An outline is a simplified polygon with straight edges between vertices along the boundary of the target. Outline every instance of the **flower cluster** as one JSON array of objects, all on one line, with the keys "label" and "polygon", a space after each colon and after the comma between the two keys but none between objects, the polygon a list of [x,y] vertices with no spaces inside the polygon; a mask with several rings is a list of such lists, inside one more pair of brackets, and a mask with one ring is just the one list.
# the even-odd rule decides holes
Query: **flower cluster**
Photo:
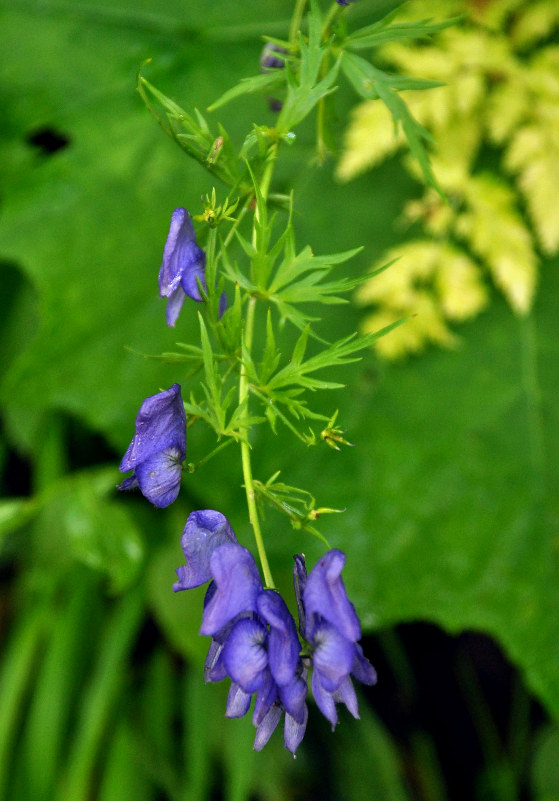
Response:
[{"label": "flower cluster", "polygon": [[[261,751],[284,716],[284,743],[294,755],[306,731],[307,718],[308,673],[316,704],[334,728],[337,723],[337,703],[343,703],[354,717],[358,717],[358,707],[352,677],[366,684],[375,684],[377,675],[360,647],[361,628],[355,609],[348,599],[341,575],[346,556],[335,548],[324,555],[307,576],[304,555],[295,556],[293,579],[299,620],[298,628],[282,596],[274,589],[264,588],[254,556],[239,543],[226,516],[215,510],[194,511],[186,522],[181,543],[187,563],[178,568],[174,592],[207,584],[200,633],[212,637],[204,669],[206,682],[218,682],[229,676],[231,683],[226,706],[226,717],[244,717],[254,700],[252,720],[256,730],[254,748]],[[121,472],[133,471],[119,487],[122,491],[138,487],[146,498],[159,507],[166,507],[176,499],[180,488],[182,465],[186,457],[186,417],[179,384],[144,399],[136,419],[135,434],[120,464]],[[167,297],[167,325],[174,325],[186,295],[200,302],[205,292],[205,253],[198,247],[190,215],[184,208],[174,210],[159,275],[160,295]],[[337,442],[344,442],[333,418],[327,430]],[[220,313],[224,311],[225,297],[221,296]]]},{"label": "flower cluster", "polygon": [[350,676],[366,684],[374,684],[377,676],[358,643],[361,635],[359,620],[353,606],[348,600],[341,573],[346,557],[340,550],[330,550],[316,565],[307,577],[304,556],[295,556],[294,585],[299,617],[299,633],[304,643],[302,649],[294,619],[281,596],[274,590],[264,589],[253,555],[238,542],[228,521],[219,511],[205,510],[193,512],[188,519],[180,542],[188,564],[178,568],[174,591],[189,589],[210,582],[205,597],[200,633],[212,638],[205,665],[205,681],[214,682],[229,677],[231,682],[226,708],[226,717],[244,717],[255,697],[252,719],[256,729],[254,748],[261,751],[285,713],[284,740],[286,748],[294,754],[305,733],[307,718],[307,674],[312,666],[312,691],[318,706],[334,727],[337,722],[336,703],[344,703],[354,717],[358,717],[357,700]]}]

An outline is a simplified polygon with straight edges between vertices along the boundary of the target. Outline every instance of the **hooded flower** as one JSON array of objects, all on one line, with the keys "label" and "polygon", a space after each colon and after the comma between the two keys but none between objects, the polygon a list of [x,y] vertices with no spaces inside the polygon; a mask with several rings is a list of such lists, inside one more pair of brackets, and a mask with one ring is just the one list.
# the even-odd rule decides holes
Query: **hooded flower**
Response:
[{"label": "hooded flower", "polygon": [[343,702],[354,717],[359,717],[357,701],[350,675],[366,684],[376,684],[376,672],[364,655],[357,641],[361,635],[359,619],[347,596],[341,573],[345,562],[345,554],[334,548],[322,557],[307,578],[304,556],[295,556],[294,575],[295,593],[299,610],[301,634],[311,647],[313,670],[311,684],[316,703],[334,728],[337,722],[336,703]]},{"label": "hooded flower", "polygon": [[226,706],[227,717],[241,717],[247,714],[254,694],[253,724],[257,728],[254,747],[258,751],[265,745],[285,712],[284,739],[286,746],[293,754],[304,736],[307,718],[307,679],[300,656],[300,645],[295,623],[284,601],[276,591],[263,589],[257,565],[251,553],[239,544],[227,519],[216,510],[192,512],[187,521],[181,543],[188,564],[177,569],[178,580],[173,587],[175,591],[191,588],[210,580],[206,594],[200,632],[212,637],[205,665],[205,681],[220,681],[228,676],[232,682]]},{"label": "hooded flower", "polygon": [[132,475],[124,480],[118,488],[125,491],[139,486],[143,495],[157,507],[166,507],[176,499],[180,488],[182,463],[186,457],[186,418],[179,385],[175,384],[170,388],[144,400],[137,415],[135,434],[122,460],[119,469],[122,473],[133,469]]},{"label": "hooded flower", "polygon": [[169,232],[164,248],[162,263],[159,274],[159,284],[160,296],[168,298],[166,316],[168,326],[174,326],[186,296],[196,301],[202,301],[198,280],[205,290],[205,265],[206,259],[204,251],[198,247],[192,222],[189,214],[184,208],[178,207],[172,214]]},{"label": "hooded flower", "polygon": [[219,512],[214,510],[193,511],[188,517],[181,540],[181,544],[187,564],[176,569],[178,580],[172,587],[175,592],[196,587],[208,582],[212,577],[210,569],[210,558],[214,550],[219,546],[228,542],[237,544],[237,540],[233,530],[227,518]]}]

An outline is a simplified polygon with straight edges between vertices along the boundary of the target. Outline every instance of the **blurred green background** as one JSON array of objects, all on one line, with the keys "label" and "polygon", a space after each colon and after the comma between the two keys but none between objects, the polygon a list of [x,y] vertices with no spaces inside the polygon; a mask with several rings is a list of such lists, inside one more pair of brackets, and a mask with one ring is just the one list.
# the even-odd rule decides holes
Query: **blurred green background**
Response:
[{"label": "blurred green background", "polygon": [[[197,338],[195,314],[185,305],[176,330],[166,330],[156,279],[171,211],[180,204],[194,211],[213,184],[158,128],[134,90],[138,65],[151,56],[148,79],[186,108],[204,108],[239,79],[257,72],[263,33],[285,36],[292,7],[279,0],[196,0],[192,2],[12,0],[0,3],[0,332],[0,798],[15,801],[147,801],[341,798],[390,800],[559,799],[559,647],[557,338],[559,261],[544,261],[532,314],[519,319],[495,291],[488,311],[460,328],[460,346],[452,351],[435,348],[394,366],[371,355],[337,375],[348,387],[323,400],[325,414],[335,410],[354,448],[326,453],[269,433],[254,441],[254,474],[264,480],[280,468],[283,480],[311,490],[320,505],[347,509],[320,524],[332,545],[347,551],[346,585],[366,630],[365,651],[379,669],[379,684],[361,698],[361,723],[344,714],[334,735],[312,704],[308,732],[295,763],[283,749],[279,731],[262,754],[253,753],[251,720],[224,721],[225,686],[204,686],[201,665],[208,643],[197,635],[203,592],[172,594],[173,570],[183,561],[179,536],[191,510],[216,507],[228,516],[240,540],[250,546],[239,458],[230,450],[187,480],[176,503],[166,511],[154,509],[139,496],[117,494],[118,464],[132,434],[140,400],[177,380],[189,392],[178,367],[145,357]],[[344,269],[358,275],[408,234],[395,224],[403,203],[420,191],[396,159],[344,186],[333,180],[334,161],[313,166],[313,128],[309,123],[279,164],[276,190],[294,189],[296,239],[321,254],[365,246]],[[288,592],[292,553],[303,550],[312,564],[323,546],[270,513],[264,522],[275,575]],[[274,124],[265,97],[250,96],[217,113],[238,145],[253,121]],[[357,329],[362,313],[351,305],[331,308],[320,325],[331,340]],[[367,24],[397,5],[379,0],[359,0],[351,8],[352,24]],[[344,88],[332,106],[338,136],[356,99]],[[196,462],[213,444],[198,426],[190,434],[188,459]]]}]

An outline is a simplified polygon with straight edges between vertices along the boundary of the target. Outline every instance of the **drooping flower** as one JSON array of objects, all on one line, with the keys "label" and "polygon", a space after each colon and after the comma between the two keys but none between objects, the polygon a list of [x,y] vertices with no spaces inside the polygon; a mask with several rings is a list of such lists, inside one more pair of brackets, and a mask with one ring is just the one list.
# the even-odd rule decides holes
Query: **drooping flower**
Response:
[{"label": "drooping flower", "polygon": [[187,561],[186,565],[177,568],[178,581],[172,586],[175,592],[196,587],[208,582],[212,577],[210,569],[210,558],[214,550],[220,545],[227,543],[237,543],[237,539],[229,522],[225,516],[219,512],[214,510],[193,511],[188,517],[181,540],[181,546]]},{"label": "drooping flower", "polygon": [[314,698],[319,708],[334,728],[337,723],[336,703],[344,703],[354,717],[358,718],[358,706],[351,676],[368,685],[376,683],[376,672],[364,655],[358,641],[362,634],[357,614],[347,595],[341,574],[345,561],[345,554],[335,548],[322,557],[307,578],[304,556],[295,556],[294,575],[294,586],[300,618],[300,632],[311,647],[313,671],[311,681]]},{"label": "drooping flower", "polygon": [[180,488],[182,464],[186,457],[186,418],[179,384],[174,384],[171,388],[149,397],[143,401],[136,419],[135,434],[119,466],[121,472],[133,471],[132,475],[124,480],[118,489],[127,490],[138,487],[144,496],[156,506],[162,508],[167,506],[175,500]]},{"label": "drooping flower", "polygon": [[232,680],[226,707],[226,717],[242,717],[247,713],[254,695],[253,725],[257,728],[254,746],[257,751],[263,748],[285,712],[284,739],[286,746],[293,754],[303,738],[307,719],[306,697],[307,693],[306,673],[300,657],[300,645],[294,620],[280,595],[274,590],[264,590],[253,554],[239,544],[227,519],[218,511],[206,510],[192,513],[188,519],[180,542],[188,564],[177,569],[178,580],[173,587],[175,591],[190,588],[211,580],[206,593],[200,633],[212,637],[205,665],[205,681],[216,682],[228,677]]},{"label": "drooping flower", "polygon": [[164,248],[162,263],[159,274],[159,284],[160,296],[168,298],[166,313],[167,326],[174,326],[185,299],[187,295],[195,301],[202,301],[198,280],[205,290],[205,269],[206,257],[204,251],[198,246],[194,229],[189,213],[184,208],[178,207],[172,214],[169,232]]}]

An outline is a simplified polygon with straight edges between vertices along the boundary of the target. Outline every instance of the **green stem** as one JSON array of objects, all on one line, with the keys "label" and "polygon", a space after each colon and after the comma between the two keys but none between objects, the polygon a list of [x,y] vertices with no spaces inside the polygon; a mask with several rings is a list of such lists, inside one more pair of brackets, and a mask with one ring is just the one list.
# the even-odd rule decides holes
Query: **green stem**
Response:
[{"label": "green stem", "polygon": [[217,228],[210,227],[209,229],[206,250],[206,278],[207,286],[214,288],[215,286],[216,272],[216,252],[217,232]]},{"label": "green stem", "polygon": [[327,41],[330,36],[330,30],[332,26],[336,20],[338,16],[340,16],[344,9],[337,3],[333,3],[326,15],[324,19],[322,31],[322,40]]},{"label": "green stem", "polygon": [[289,35],[289,41],[291,45],[295,44],[299,32],[307,1],[308,0],[297,0],[293,16],[291,21]]},{"label": "green stem", "polygon": [[195,463],[187,463],[186,468],[187,472],[191,473],[195,472],[206,463],[211,460],[214,456],[233,442],[236,441],[232,438],[228,438],[221,443],[213,450],[202,459]]},{"label": "green stem", "polygon": [[[251,462],[251,450],[247,434],[247,439],[241,442],[241,452],[244,483],[250,520],[253,530],[266,587],[273,589],[275,586],[270,569],[263,540],[257,506]],[[278,142],[271,144],[266,164],[260,182],[260,190],[262,197],[266,203],[278,150]],[[257,298],[253,295],[249,300],[245,322],[244,335],[244,346],[249,354],[251,353],[253,337],[255,310]],[[245,364],[241,363],[239,387],[239,405],[245,404],[248,417],[249,391],[249,383]],[[252,235],[255,239],[255,228]],[[258,206],[255,214],[258,215]]]},{"label": "green stem", "polygon": [[265,168],[261,178],[260,189],[264,201],[266,201],[268,194],[272,176],[278,152],[278,142],[274,142],[270,147],[268,154]]},{"label": "green stem", "polygon": [[252,199],[250,196],[246,198],[244,203],[240,211],[233,224],[229,230],[225,238],[224,243],[224,247],[227,247],[231,241],[234,235],[236,230],[239,226],[243,219],[250,205]]},{"label": "green stem", "polygon": [[[275,587],[268,562],[261,531],[255,493],[251,462],[250,444],[246,440],[241,442],[241,452],[244,483],[250,520],[253,530],[266,587],[271,589]],[[251,351],[254,326],[254,316],[256,301],[256,297],[252,296],[249,301],[245,323],[244,344],[247,350]],[[248,403],[248,378],[244,363],[241,367],[239,387],[239,404]]]}]

